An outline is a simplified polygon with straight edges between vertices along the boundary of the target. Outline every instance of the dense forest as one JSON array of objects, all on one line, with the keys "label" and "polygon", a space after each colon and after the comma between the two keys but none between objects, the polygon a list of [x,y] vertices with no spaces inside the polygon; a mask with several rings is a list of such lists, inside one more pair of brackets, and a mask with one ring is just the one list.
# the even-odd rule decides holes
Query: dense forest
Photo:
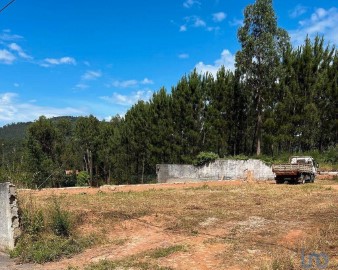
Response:
[{"label": "dense forest", "polygon": [[[161,87],[149,101],[140,101],[131,107],[123,117],[116,116],[108,122],[99,120],[93,116],[74,118],[61,118],[56,121],[42,116],[27,127],[24,139],[11,140],[7,137],[0,136],[1,158],[0,177],[1,181],[11,181],[26,187],[67,186],[84,184],[97,185],[104,183],[142,183],[150,181],[155,177],[156,163],[193,163],[200,152],[213,152],[221,158],[235,156],[273,157],[306,152],[331,153],[332,158],[327,162],[337,162],[338,114],[337,108],[338,94],[338,51],[334,46],[326,45],[324,37],[306,38],[303,45],[293,48],[285,31],[277,27],[271,1],[261,0],[247,7],[243,26],[238,30],[238,37],[242,47],[236,55],[236,66],[234,72],[220,68],[215,77],[208,73],[200,74],[195,70],[181,78],[170,91]],[[78,175],[65,175],[65,170],[81,171]],[[265,14],[262,20],[257,20],[260,14]]]}]

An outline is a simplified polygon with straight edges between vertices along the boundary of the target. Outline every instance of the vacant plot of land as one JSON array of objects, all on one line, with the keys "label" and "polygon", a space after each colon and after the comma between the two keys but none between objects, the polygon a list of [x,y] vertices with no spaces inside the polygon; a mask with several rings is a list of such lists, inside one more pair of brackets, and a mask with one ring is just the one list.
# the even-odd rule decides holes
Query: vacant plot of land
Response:
[{"label": "vacant plot of land", "polygon": [[[307,261],[307,253],[326,254],[329,261],[327,269],[338,269],[338,183],[332,180],[319,180],[316,184],[294,185],[276,185],[271,182],[260,183],[226,182],[211,182],[195,184],[165,185],[133,187],[107,187],[100,189],[25,191],[19,191],[19,201],[33,200],[39,207],[44,208],[55,197],[59,198],[62,207],[68,209],[75,218],[75,235],[92,236],[100,240],[95,246],[71,258],[36,266],[35,269],[209,269],[302,269],[302,253],[304,263],[312,263]],[[318,263],[325,264],[323,258]]]}]

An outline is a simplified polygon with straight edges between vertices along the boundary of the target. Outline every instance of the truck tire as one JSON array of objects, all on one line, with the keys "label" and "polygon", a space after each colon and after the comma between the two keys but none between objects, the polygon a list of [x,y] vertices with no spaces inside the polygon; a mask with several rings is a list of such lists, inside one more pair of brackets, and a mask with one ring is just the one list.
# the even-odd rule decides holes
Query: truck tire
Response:
[{"label": "truck tire", "polygon": [[313,183],[314,183],[315,179],[315,175],[311,175],[310,178],[310,182]]},{"label": "truck tire", "polygon": [[284,178],[277,177],[276,179],[275,177],[276,184],[284,184],[285,181]]},{"label": "truck tire", "polygon": [[298,182],[302,184],[305,184],[306,183],[306,179],[305,175],[302,175],[298,178]]}]

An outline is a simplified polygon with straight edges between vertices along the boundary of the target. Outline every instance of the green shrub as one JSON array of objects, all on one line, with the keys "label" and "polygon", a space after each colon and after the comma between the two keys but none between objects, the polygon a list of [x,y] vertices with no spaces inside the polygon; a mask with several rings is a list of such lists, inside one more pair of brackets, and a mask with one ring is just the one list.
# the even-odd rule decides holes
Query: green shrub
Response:
[{"label": "green shrub", "polygon": [[194,160],[194,165],[198,166],[202,166],[209,163],[214,161],[219,158],[218,154],[211,152],[200,152],[197,156],[195,162]]},{"label": "green shrub", "polygon": [[327,152],[324,153],[325,156],[324,161],[328,163],[334,164],[338,163],[338,146],[330,148]]},{"label": "green shrub", "polygon": [[90,177],[88,173],[86,171],[83,171],[79,172],[79,173],[76,178],[76,186],[87,186],[89,185],[89,181]]},{"label": "green shrub", "polygon": [[54,197],[53,206],[51,210],[51,228],[55,235],[60,236],[67,237],[70,235],[71,225],[70,214],[66,211],[61,209],[61,207],[59,201],[55,198]]}]

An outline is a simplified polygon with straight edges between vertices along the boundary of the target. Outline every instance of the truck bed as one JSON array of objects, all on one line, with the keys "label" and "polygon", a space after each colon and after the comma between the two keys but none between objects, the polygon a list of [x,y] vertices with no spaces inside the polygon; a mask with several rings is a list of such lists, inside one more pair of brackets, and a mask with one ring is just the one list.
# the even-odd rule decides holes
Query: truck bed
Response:
[{"label": "truck bed", "polygon": [[296,175],[300,173],[312,173],[312,167],[311,165],[303,164],[276,164],[272,166],[272,171],[277,175],[275,176],[282,175]]}]

